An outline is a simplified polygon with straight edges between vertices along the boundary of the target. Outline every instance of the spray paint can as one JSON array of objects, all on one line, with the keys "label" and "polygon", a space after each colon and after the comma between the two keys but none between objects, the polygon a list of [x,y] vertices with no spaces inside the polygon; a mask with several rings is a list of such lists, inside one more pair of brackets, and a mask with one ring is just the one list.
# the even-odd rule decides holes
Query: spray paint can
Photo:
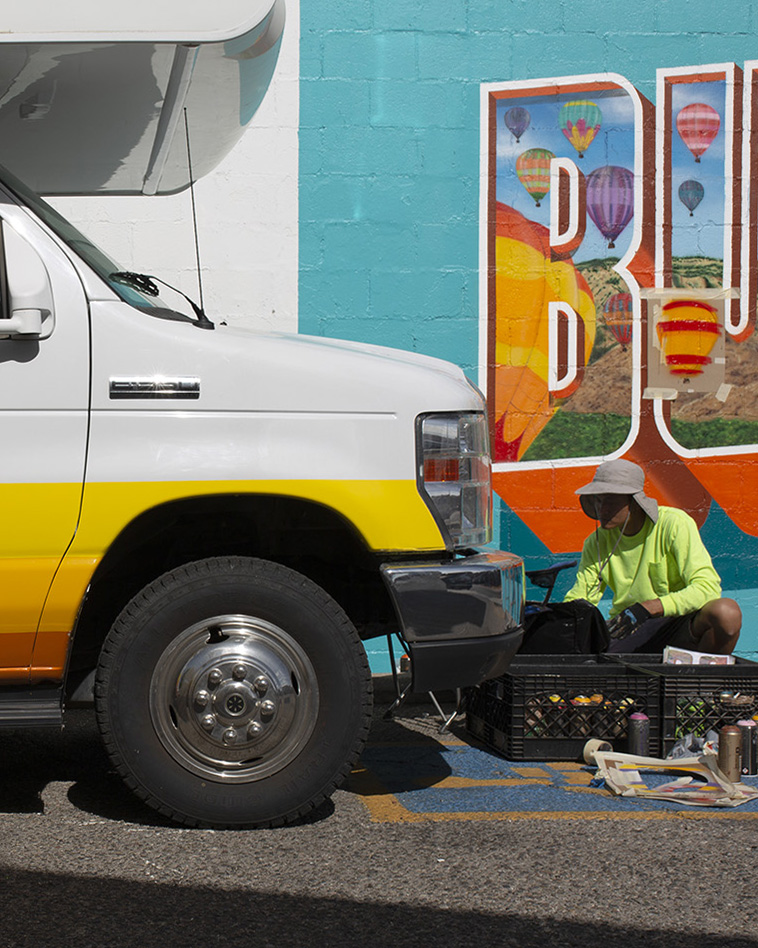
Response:
[{"label": "spray paint can", "polygon": [[732,725],[722,727],[719,732],[718,767],[727,779],[734,783],[739,782],[741,777],[742,757],[742,733],[739,727]]},{"label": "spray paint can", "polygon": [[736,722],[741,732],[742,743],[741,752],[742,750],[741,775],[753,776],[758,775],[758,725],[754,719],[747,719]]},{"label": "spray paint can", "polygon": [[649,755],[650,721],[647,715],[641,712],[635,712],[628,717],[628,752],[631,754],[644,757]]}]

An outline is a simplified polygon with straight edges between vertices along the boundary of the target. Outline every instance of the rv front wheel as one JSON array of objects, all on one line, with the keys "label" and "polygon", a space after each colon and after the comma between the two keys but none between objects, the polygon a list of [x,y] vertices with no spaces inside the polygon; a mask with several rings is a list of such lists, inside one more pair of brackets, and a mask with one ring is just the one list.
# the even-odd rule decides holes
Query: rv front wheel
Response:
[{"label": "rv front wheel", "polygon": [[309,579],[276,563],[238,557],[222,557],[190,563],[165,574],[138,594],[117,618],[102,648],[95,688],[98,722],[110,758],[128,786],[145,802],[163,814],[186,825],[241,828],[279,825],[301,817],[325,801],[350,772],[367,737],[371,714],[371,680],[365,652],[355,630],[337,603]]}]

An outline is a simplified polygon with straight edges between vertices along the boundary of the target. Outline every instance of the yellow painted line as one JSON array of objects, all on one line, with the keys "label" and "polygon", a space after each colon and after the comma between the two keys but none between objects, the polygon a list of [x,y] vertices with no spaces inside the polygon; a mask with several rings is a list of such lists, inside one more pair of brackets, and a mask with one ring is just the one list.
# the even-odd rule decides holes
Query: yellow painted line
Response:
[{"label": "yellow painted line", "polygon": [[591,787],[588,782],[587,784],[583,784],[578,781],[572,781],[566,786],[558,787],[568,793],[588,793],[594,795],[600,795],[605,796],[609,799],[613,799],[613,797],[609,796],[604,787]]},{"label": "yellow painted line", "polygon": [[384,814],[395,813],[388,807],[382,812],[372,804],[364,800],[373,822],[442,822],[534,820],[538,821],[597,820],[699,820],[720,818],[730,820],[749,820],[758,818],[758,813],[740,813],[719,811],[719,813],[700,813],[665,811],[646,812],[584,811],[528,811],[415,813],[407,810],[394,800],[401,813],[397,816]]},{"label": "yellow painted line", "polygon": [[510,767],[509,769],[523,777],[543,777],[547,775],[547,772],[544,767]]},{"label": "yellow painted line", "polygon": [[503,778],[481,779],[450,776],[441,779],[433,777],[415,779],[413,785],[421,788],[450,789],[459,789],[528,786],[551,786],[555,782],[547,776],[541,778]]},{"label": "yellow painted line", "polygon": [[573,773],[568,773],[564,775],[564,778],[569,785],[580,785],[588,787],[594,776],[593,774],[580,772]]},{"label": "yellow painted line", "polygon": [[394,795],[390,794],[385,787],[374,774],[365,768],[359,766],[350,774],[349,787],[351,791],[358,794],[368,811],[372,822],[387,822],[391,823],[406,822],[427,822],[423,815],[413,813],[402,806]]},{"label": "yellow painted line", "polygon": [[369,742],[365,745],[367,749],[376,748],[438,748],[440,745],[444,747],[469,747],[473,746],[469,742],[458,739],[451,739],[428,736],[415,741],[411,740],[404,740],[400,744],[398,740],[376,741]]}]

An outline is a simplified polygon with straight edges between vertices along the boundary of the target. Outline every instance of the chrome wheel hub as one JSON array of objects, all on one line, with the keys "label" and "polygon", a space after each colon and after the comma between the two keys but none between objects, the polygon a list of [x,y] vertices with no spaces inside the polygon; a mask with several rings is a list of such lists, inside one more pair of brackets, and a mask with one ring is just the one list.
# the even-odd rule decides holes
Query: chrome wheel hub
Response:
[{"label": "chrome wheel hub", "polygon": [[286,631],[266,621],[244,615],[224,615],[202,621],[180,633],[160,656],[152,676],[150,691],[150,714],[158,738],[172,757],[189,771],[215,781],[236,783],[262,779],[287,766],[302,750],[314,730],[320,701],[315,671],[305,651]]}]

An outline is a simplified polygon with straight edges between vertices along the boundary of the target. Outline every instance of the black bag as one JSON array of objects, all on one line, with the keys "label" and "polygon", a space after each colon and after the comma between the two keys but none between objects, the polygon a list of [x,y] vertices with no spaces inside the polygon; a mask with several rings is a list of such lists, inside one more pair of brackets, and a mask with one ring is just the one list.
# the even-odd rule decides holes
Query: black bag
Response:
[{"label": "black bag", "polygon": [[606,651],[610,638],[604,617],[597,608],[585,600],[574,600],[563,603],[554,603],[547,606],[537,606],[532,612],[527,605],[524,640],[519,654],[594,654]]}]

